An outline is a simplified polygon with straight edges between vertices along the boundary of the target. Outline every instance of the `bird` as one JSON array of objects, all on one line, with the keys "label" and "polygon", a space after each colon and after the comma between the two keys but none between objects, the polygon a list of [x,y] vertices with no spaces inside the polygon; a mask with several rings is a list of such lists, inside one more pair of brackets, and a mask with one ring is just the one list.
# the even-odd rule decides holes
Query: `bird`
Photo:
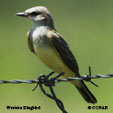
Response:
[{"label": "bird", "polygon": [[[75,58],[75,57],[69,47],[69,46],[65,40],[57,31],[54,25],[54,22],[51,14],[47,8],[43,6],[36,6],[28,9],[27,9],[23,12],[16,13],[17,16],[25,17],[30,19],[33,23],[34,24],[33,26],[28,33],[27,38],[28,36],[28,46],[31,52],[35,54],[45,65],[55,72],[59,74],[59,73],[64,72],[63,78],[70,77],[80,77],[79,69],[78,64]],[[83,80],[74,80],[70,82],[77,88],[77,89],[81,95],[87,103],[91,103],[93,104],[97,103],[97,99],[96,98],[91,92],[85,84]]]}]

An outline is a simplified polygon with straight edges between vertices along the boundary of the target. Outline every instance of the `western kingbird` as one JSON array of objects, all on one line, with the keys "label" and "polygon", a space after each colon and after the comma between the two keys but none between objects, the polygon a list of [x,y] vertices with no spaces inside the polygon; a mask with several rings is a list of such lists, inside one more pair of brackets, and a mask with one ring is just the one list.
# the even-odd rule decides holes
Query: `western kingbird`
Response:
[{"label": "western kingbird", "polygon": [[[34,54],[38,56],[43,63],[57,73],[58,73],[64,72],[64,77],[80,77],[78,65],[76,60],[71,51],[68,45],[61,35],[57,32],[54,26],[53,20],[51,15],[47,8],[42,6],[38,6],[25,10],[24,12],[18,13],[17,12],[17,16],[19,16],[28,17],[34,24],[34,25],[31,29],[28,34],[28,44],[29,48]],[[89,103],[95,104],[97,101],[93,94],[92,94],[84,83],[83,81],[75,80],[70,82],[78,89],[78,90],[83,98]]]}]

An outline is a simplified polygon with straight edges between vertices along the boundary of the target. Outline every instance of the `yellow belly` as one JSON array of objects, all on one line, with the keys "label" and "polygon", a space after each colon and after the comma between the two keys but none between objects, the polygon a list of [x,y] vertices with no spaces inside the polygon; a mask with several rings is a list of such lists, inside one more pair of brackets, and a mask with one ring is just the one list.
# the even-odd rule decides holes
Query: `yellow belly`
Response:
[{"label": "yellow belly", "polygon": [[37,54],[42,62],[50,68],[57,73],[58,73],[64,72],[64,74],[65,72],[64,77],[75,76],[75,72],[74,74],[64,63],[55,49],[51,48],[38,48],[37,53]]},{"label": "yellow belly", "polygon": [[[67,78],[68,77],[74,77],[77,75],[75,73],[70,70],[72,69],[70,69],[65,65],[60,56],[57,52],[56,49],[55,49],[51,47],[49,48],[39,48],[35,49],[37,54],[37,55],[44,64],[57,73],[59,73],[64,72],[64,73],[63,77]],[[80,81],[76,80],[72,81],[71,81],[75,86],[78,85],[79,87]]]}]

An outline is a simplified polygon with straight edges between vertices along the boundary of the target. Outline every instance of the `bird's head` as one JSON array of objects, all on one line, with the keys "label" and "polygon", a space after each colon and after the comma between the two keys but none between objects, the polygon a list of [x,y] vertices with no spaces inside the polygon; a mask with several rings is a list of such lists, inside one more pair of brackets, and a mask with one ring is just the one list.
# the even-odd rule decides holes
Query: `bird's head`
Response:
[{"label": "bird's head", "polygon": [[47,8],[42,6],[37,6],[26,10],[23,12],[18,13],[15,15],[19,16],[26,17],[32,20],[35,24],[40,25],[46,25],[53,26],[53,20],[51,15]]}]

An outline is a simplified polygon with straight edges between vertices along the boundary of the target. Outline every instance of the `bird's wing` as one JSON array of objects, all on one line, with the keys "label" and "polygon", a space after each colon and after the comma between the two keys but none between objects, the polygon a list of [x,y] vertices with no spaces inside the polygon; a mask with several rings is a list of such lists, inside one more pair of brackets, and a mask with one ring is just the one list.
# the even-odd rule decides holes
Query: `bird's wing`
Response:
[{"label": "bird's wing", "polygon": [[28,38],[28,46],[32,53],[33,52],[35,54],[34,48],[31,40]]},{"label": "bird's wing", "polygon": [[33,52],[35,55],[35,53],[32,41],[32,37],[30,32],[29,31],[27,35],[28,37],[28,46],[31,52]]},{"label": "bird's wing", "polygon": [[79,76],[79,70],[77,62],[70,49],[69,48],[69,47],[66,42],[58,33],[54,32],[54,34],[53,32],[51,36],[52,36],[51,40],[52,38],[53,44],[58,52],[60,54],[61,58],[66,65],[77,75]]}]

